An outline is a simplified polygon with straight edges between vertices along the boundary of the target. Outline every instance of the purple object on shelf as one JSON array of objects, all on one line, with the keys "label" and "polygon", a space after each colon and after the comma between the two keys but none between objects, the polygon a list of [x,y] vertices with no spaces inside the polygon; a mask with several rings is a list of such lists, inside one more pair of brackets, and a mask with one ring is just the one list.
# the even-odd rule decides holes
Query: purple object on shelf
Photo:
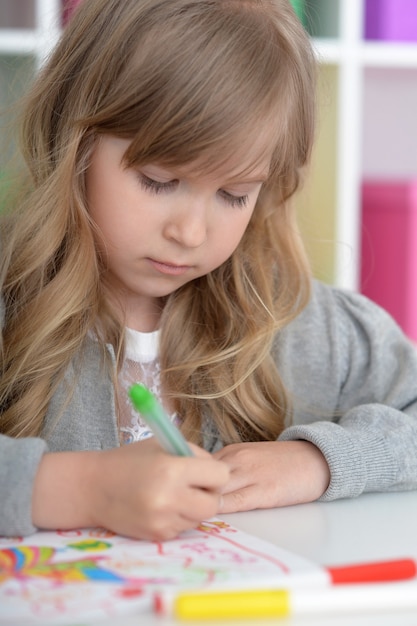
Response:
[{"label": "purple object on shelf", "polygon": [[417,41],[417,0],[366,0],[365,11],[365,39],[399,41]]}]

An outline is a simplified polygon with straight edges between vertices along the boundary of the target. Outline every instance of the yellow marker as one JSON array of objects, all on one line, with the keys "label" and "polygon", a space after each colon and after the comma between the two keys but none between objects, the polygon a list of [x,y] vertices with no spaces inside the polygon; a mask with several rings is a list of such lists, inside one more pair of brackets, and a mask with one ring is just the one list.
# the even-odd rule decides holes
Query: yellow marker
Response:
[{"label": "yellow marker", "polygon": [[214,593],[210,596],[202,594],[190,595],[186,597],[179,597],[176,602],[176,614],[183,619],[195,619],[202,616],[209,619],[218,617],[220,615],[225,618],[262,617],[286,616],[290,614],[289,595],[285,590],[257,590],[253,591],[230,593]]},{"label": "yellow marker", "polygon": [[200,593],[196,592],[180,593],[176,596],[170,598],[169,595],[157,595],[155,601],[155,609],[158,614],[170,614],[177,618],[185,620],[198,619],[271,617],[284,617],[290,615],[289,593],[284,590],[268,590],[260,589],[256,590],[219,592],[212,591]]},{"label": "yellow marker", "polygon": [[368,612],[379,613],[387,611],[417,610],[417,594],[414,586],[407,582],[403,583],[397,582],[392,584],[383,583],[373,584],[328,586],[312,588],[299,588],[290,590],[280,589],[263,589],[216,591],[196,591],[162,592],[156,594],[154,605],[155,612],[162,615],[168,615],[179,620],[219,620],[224,619],[283,618],[293,615],[315,615],[361,613]]}]

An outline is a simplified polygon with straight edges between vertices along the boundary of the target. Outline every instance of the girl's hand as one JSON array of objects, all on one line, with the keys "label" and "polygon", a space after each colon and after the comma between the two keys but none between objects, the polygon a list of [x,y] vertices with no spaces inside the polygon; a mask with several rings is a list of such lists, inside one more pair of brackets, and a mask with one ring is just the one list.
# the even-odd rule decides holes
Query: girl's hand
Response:
[{"label": "girl's hand", "polygon": [[35,483],[33,502],[33,524],[43,528],[72,528],[86,526],[103,526],[117,533],[140,539],[155,540],[166,540],[176,537],[180,532],[197,526],[201,521],[217,514],[222,490],[230,477],[227,465],[196,446],[192,446],[195,457],[178,457],[165,453],[153,437],[144,441],[101,452],[67,452],[46,454],[41,464]]},{"label": "girl's hand", "polygon": [[182,531],[197,526],[199,522],[217,514],[220,500],[220,491],[228,480],[229,472],[225,463],[213,459],[211,455],[196,446],[192,446],[195,457],[179,457],[170,455],[163,451],[155,439],[151,439],[102,453],[99,470],[98,485],[94,491],[92,512],[98,525],[103,525],[120,533],[142,538],[163,540],[175,537]]},{"label": "girl's hand", "polygon": [[223,490],[222,504],[219,513],[227,513],[262,508],[269,508],[313,501],[320,497],[328,487],[330,476],[328,464],[319,449],[308,441],[275,441],[246,443],[228,445],[212,456],[227,463],[231,472],[229,481]]}]

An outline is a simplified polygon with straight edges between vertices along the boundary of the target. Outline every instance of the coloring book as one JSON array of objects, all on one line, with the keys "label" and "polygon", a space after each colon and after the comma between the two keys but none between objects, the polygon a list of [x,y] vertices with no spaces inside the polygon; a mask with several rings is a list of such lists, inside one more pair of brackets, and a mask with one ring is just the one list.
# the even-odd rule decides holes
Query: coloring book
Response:
[{"label": "coloring book", "polygon": [[156,591],[203,588],[250,588],[271,584],[289,587],[303,585],[322,584],[326,577],[324,569],[304,559],[237,529],[218,518],[201,523],[195,530],[187,531],[174,540],[163,542],[135,541],[98,528],[69,531],[39,532],[28,537],[0,538],[0,624],[6,626],[29,624],[69,624],[77,622],[137,614],[152,611],[153,595]]}]

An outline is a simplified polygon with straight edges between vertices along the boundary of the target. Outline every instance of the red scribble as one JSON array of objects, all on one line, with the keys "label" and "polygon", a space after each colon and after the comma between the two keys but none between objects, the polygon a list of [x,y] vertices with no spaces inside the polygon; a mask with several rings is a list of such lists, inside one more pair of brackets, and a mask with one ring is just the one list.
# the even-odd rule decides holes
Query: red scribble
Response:
[{"label": "red scribble", "polygon": [[290,569],[286,564],[276,558],[264,553],[254,549],[245,546],[237,542],[230,538],[223,535],[219,534],[219,529],[201,525],[198,528],[199,531],[208,535],[212,535],[219,539],[229,543],[240,549],[270,562],[271,562],[280,568],[284,573],[289,573]]},{"label": "red scribble", "polygon": [[70,537],[68,538],[80,536],[82,535],[82,530],[59,530],[59,529],[56,531],[59,536],[66,537]]},{"label": "red scribble", "polygon": [[207,531],[211,530],[212,534],[221,532],[221,530],[225,530],[227,532],[236,533],[237,529],[232,527],[227,523],[221,520],[212,520],[208,521],[202,521],[196,529],[197,531],[201,530],[203,531],[207,530]]},{"label": "red scribble", "polygon": [[107,538],[111,538],[116,536],[116,533],[107,529],[98,527],[98,528],[91,528],[88,534],[92,537]]},{"label": "red scribble", "polygon": [[8,545],[12,544],[13,545],[17,543],[21,543],[24,539],[24,537],[23,536],[9,537],[4,536],[0,536],[0,542],[3,542]]},{"label": "red scribble", "polygon": [[209,583],[215,582],[217,578],[217,574],[216,570],[209,570],[208,569],[206,582]]},{"label": "red scribble", "polygon": [[138,597],[144,594],[144,591],[142,587],[125,587],[119,590],[118,590],[116,595],[117,595],[124,598],[133,598]]}]

